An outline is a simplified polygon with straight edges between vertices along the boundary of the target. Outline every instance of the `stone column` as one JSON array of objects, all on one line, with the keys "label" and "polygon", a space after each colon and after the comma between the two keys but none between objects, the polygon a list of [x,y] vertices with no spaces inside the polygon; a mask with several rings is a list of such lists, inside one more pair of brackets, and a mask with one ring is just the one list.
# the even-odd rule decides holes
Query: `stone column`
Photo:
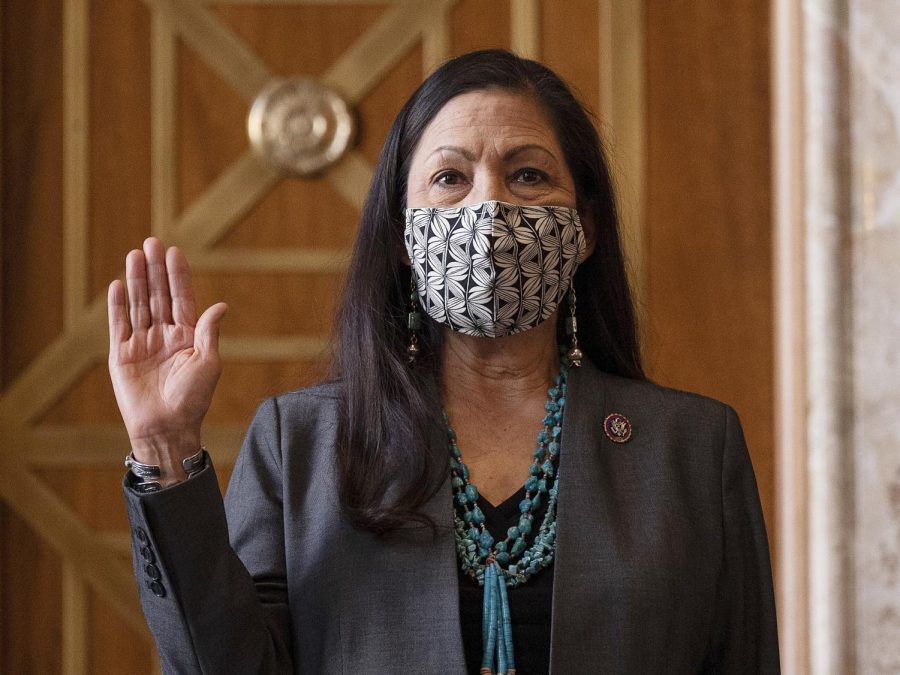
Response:
[{"label": "stone column", "polygon": [[853,0],[850,4],[847,41],[849,55],[851,207],[850,211],[851,321],[850,401],[852,408],[851,442],[854,464],[855,580],[856,662],[859,673],[900,673],[900,5],[894,0]]},{"label": "stone column", "polygon": [[775,128],[779,346],[780,527],[778,581],[785,672],[834,673],[900,673],[900,9],[895,0],[804,0],[799,8],[791,0],[775,1]]}]

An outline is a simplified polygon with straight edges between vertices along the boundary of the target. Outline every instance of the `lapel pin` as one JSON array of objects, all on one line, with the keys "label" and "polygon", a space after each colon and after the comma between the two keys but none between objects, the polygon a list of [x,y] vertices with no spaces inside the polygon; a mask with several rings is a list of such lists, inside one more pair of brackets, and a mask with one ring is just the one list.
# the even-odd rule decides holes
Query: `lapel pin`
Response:
[{"label": "lapel pin", "polygon": [[604,423],[604,430],[608,438],[615,443],[624,443],[631,439],[632,433],[632,426],[628,418],[619,413],[612,413],[605,418]]}]

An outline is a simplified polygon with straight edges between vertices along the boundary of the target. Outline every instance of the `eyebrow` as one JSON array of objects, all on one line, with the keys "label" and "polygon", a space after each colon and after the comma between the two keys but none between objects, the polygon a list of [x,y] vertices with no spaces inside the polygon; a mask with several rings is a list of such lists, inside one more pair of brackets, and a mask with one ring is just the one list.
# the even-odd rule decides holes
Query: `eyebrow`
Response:
[{"label": "eyebrow", "polygon": [[503,157],[504,160],[509,160],[519,155],[531,150],[537,150],[549,156],[554,160],[557,160],[556,156],[545,147],[539,144],[523,144],[525,145],[515,146],[506,152]]},{"label": "eyebrow", "polygon": [[[547,155],[555,161],[557,160],[556,156],[546,148],[539,144],[525,144],[511,148],[503,155],[502,159],[506,161],[510,160],[523,153],[532,150],[537,150]],[[443,145],[438,147],[430,153],[429,157],[442,151],[452,152],[460,155],[468,161],[475,161],[475,155],[460,146],[447,145]]]},{"label": "eyebrow", "polygon": [[475,156],[464,148],[458,146],[448,145],[443,145],[438,147],[430,153],[429,158],[440,152],[445,151],[452,152],[463,156],[467,161],[475,161]]}]

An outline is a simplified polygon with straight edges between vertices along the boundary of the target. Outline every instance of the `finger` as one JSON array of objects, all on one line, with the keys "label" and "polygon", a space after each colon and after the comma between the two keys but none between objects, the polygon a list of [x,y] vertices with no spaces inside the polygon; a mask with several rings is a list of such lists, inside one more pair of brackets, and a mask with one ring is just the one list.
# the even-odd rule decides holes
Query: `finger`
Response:
[{"label": "finger", "polygon": [[159,238],[151,237],[145,240],[143,248],[145,255],[147,267],[149,301],[150,305],[151,321],[158,324],[165,323],[172,323],[172,312],[168,278],[166,270],[166,258],[165,249]]},{"label": "finger", "polygon": [[217,303],[206,310],[198,320],[195,332],[195,349],[205,357],[209,355],[218,355],[218,343],[220,322],[226,313],[228,308],[225,303]]},{"label": "finger", "polygon": [[126,282],[132,331],[145,330],[150,326],[151,318],[148,295],[146,260],[143,252],[139,250],[133,250],[126,256]]},{"label": "finger", "polygon": [[131,334],[131,325],[129,321],[126,305],[125,289],[123,283],[117,279],[110,284],[108,291],[108,314],[110,346],[114,346],[127,341]]},{"label": "finger", "polygon": [[182,251],[176,247],[170,247],[166,253],[167,272],[172,302],[172,312],[175,324],[186,324],[193,327],[197,324],[194,294],[190,269],[186,258]]}]

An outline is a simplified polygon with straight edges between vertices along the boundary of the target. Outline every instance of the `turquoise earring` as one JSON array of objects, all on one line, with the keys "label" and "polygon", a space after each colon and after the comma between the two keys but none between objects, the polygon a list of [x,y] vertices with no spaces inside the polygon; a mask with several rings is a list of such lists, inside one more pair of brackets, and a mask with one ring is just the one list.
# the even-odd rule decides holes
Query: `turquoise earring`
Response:
[{"label": "turquoise earring", "polygon": [[566,355],[572,367],[580,367],[583,357],[583,353],[579,347],[577,333],[576,300],[574,286],[568,291],[569,314],[566,318],[565,322],[567,335],[570,337],[570,347]]},{"label": "turquoise earring", "polygon": [[407,323],[409,334],[409,343],[407,349],[407,356],[409,364],[413,364],[420,353],[420,348],[418,342],[418,333],[421,329],[421,325],[422,321],[419,306],[414,274],[411,271],[410,282],[410,311],[408,312]]}]

